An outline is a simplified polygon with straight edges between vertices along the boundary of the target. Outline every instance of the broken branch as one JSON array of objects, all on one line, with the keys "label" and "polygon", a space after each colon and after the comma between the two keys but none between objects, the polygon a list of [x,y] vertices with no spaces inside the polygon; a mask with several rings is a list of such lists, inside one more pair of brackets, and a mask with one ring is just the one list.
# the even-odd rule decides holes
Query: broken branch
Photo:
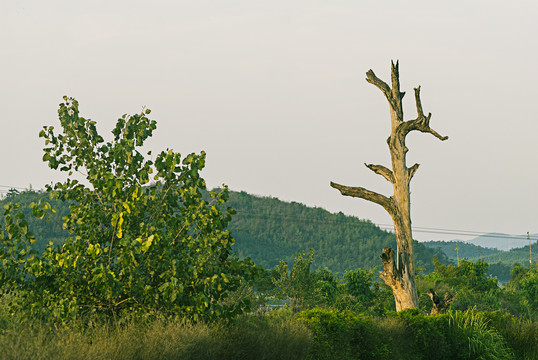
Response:
[{"label": "broken branch", "polygon": [[408,169],[408,182],[410,182],[413,176],[418,169],[420,165],[420,164],[417,163],[412,166],[412,167]]},{"label": "broken branch", "polygon": [[367,164],[365,162],[365,166],[376,173],[383,176],[386,180],[394,184],[395,180],[393,172],[389,169],[381,165]]},{"label": "broken branch", "polygon": [[390,198],[372,191],[366,189],[361,187],[350,187],[331,182],[330,186],[340,191],[341,195],[361,198],[375,203],[381,205],[388,213],[395,216],[397,212],[397,208],[392,197]]},{"label": "broken branch", "polygon": [[[376,76],[374,72],[370,69],[366,74],[367,76],[366,80],[377,87],[383,92],[389,103],[391,107],[398,115],[399,120],[403,122],[402,115],[401,106],[397,105],[402,103],[393,97],[393,93],[388,84],[383,81]],[[399,96],[403,97],[402,95]]]}]

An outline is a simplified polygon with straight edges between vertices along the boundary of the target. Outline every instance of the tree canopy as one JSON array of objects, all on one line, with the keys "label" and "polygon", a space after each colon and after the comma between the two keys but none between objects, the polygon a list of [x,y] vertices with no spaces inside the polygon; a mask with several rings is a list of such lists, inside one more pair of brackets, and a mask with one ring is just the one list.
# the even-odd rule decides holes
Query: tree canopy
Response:
[{"label": "tree canopy", "polygon": [[[205,166],[205,153],[190,154],[182,158],[180,154],[168,149],[154,156],[155,160],[147,160],[139,150],[156,128],[156,121],[148,119],[149,109],[133,116],[123,115],[112,130],[113,140],[107,141],[97,132],[96,123],[79,115],[79,104],[75,99],[65,97],[58,111],[62,131],[56,133],[53,126],[46,126],[39,134],[46,141],[43,159],[53,169],[68,173],[66,180],[47,187],[52,199],[58,199],[69,204],[69,213],[63,217],[63,227],[70,234],[60,246],[51,241],[42,254],[29,246],[35,237],[28,230],[24,214],[18,211],[18,205],[8,204],[4,206],[5,229],[0,233],[0,255],[1,263],[0,292],[15,294],[13,305],[26,307],[33,313],[63,320],[103,313],[109,315],[124,312],[178,314],[192,318],[225,317],[244,310],[248,303],[223,304],[223,300],[254,267],[250,260],[240,261],[230,255],[234,240],[226,228],[234,211],[225,206],[229,189],[210,192],[207,200],[202,197],[207,185],[199,173]],[[49,203],[31,204],[35,216],[46,218],[52,211]],[[80,172],[84,178],[81,182],[72,176]]]}]

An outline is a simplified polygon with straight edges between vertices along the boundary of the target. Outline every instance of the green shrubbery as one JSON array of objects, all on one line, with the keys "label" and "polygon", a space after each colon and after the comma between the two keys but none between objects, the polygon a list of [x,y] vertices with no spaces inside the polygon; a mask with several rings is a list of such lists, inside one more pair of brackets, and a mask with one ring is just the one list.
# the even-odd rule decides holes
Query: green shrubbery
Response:
[{"label": "green shrubbery", "polygon": [[15,314],[2,312],[0,320],[0,337],[1,359],[252,359],[306,359],[310,360],[399,359],[516,359],[529,360],[538,359],[538,323],[522,320],[502,312],[456,311],[441,315],[428,316],[416,310],[408,310],[400,313],[390,312],[383,316],[374,316],[348,311],[316,308],[293,314],[290,309],[273,311],[263,315],[242,315],[232,322],[193,323],[176,318],[139,322],[121,319],[100,324],[72,323],[68,326],[56,327],[51,323],[22,320]]},{"label": "green shrubbery", "polygon": [[[9,307],[15,311],[61,323],[105,317],[128,316],[180,316],[195,319],[218,319],[232,317],[248,309],[249,304],[241,298],[233,303],[225,303],[226,295],[238,287],[243,279],[250,277],[254,264],[248,260],[240,261],[232,255],[233,239],[227,227],[233,210],[226,206],[228,188],[212,192],[205,199],[206,185],[200,174],[205,165],[205,153],[183,156],[171,150],[163,151],[148,159],[139,151],[156,128],[156,121],[148,119],[149,109],[132,116],[125,115],[118,120],[112,132],[113,140],[107,141],[97,132],[96,123],[79,115],[78,101],[65,97],[59,109],[60,131],[49,125],[39,133],[45,140],[43,160],[53,169],[68,173],[67,180],[46,187],[51,197],[69,203],[69,213],[63,217],[63,228],[67,230],[66,240],[54,245],[53,241],[40,253],[29,245],[36,241],[18,204],[4,204],[3,222],[0,226],[0,295],[11,294]],[[33,215],[41,219],[54,211],[48,203],[32,204]],[[83,174],[83,182],[71,177],[76,172]]]},{"label": "green shrubbery", "polygon": [[497,313],[485,313],[472,309],[464,312],[458,311],[443,315],[427,316],[416,310],[411,310],[390,314],[385,317],[369,317],[364,315],[330,310],[315,309],[298,313],[295,318],[300,321],[304,321],[314,333],[314,342],[308,359],[315,360],[344,359],[496,359],[536,359],[538,355],[537,348],[538,323],[522,322],[514,318]]}]

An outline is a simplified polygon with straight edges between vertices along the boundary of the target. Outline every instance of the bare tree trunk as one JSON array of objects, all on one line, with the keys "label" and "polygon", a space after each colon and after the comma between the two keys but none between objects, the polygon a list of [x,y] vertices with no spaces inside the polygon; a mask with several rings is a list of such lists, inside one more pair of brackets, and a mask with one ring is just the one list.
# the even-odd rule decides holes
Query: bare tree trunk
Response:
[{"label": "bare tree trunk", "polygon": [[371,170],[380,175],[393,184],[394,194],[391,198],[360,187],[348,187],[331,182],[331,186],[339,190],[342,195],[362,198],[383,206],[393,219],[397,242],[397,261],[395,261],[394,249],[384,248],[381,256],[384,270],[380,275],[387,285],[391,287],[394,293],[397,311],[418,307],[418,299],[415,282],[414,260],[410,211],[410,195],[409,184],[420,164],[416,164],[407,169],[406,160],[406,154],[408,150],[405,144],[405,138],[409,132],[416,130],[434,135],[441,140],[447,140],[428,126],[432,115],[424,116],[420,98],[420,86],[414,89],[416,106],[418,115],[416,119],[404,121],[402,102],[405,93],[400,91],[398,63],[392,63],[392,70],[391,74],[392,88],[377,77],[372,70],[368,70],[366,80],[380,89],[384,94],[390,104],[391,126],[391,134],[387,140],[391,155],[392,163],[392,170],[380,165],[364,164]]}]

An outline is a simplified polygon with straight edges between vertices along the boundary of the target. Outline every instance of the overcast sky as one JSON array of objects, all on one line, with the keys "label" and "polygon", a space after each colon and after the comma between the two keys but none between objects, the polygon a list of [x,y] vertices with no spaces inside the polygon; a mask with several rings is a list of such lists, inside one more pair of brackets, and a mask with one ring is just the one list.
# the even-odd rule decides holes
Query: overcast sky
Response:
[{"label": "overcast sky", "polygon": [[[206,150],[208,162],[203,174],[210,188],[226,184],[231,188],[353,215],[381,224],[391,224],[390,218],[378,204],[342,196],[328,185],[332,181],[392,195],[391,185],[362,164],[367,163],[391,165],[386,140],[390,132],[388,105],[380,90],[365,81],[365,73],[371,68],[382,80],[389,81],[391,59],[400,61],[401,88],[408,93],[404,102],[405,119],[416,118],[412,89],[420,84],[424,112],[432,112],[431,127],[450,139],[442,142],[428,134],[413,133],[408,136],[408,165],[422,164],[412,181],[412,214],[413,226],[517,234],[538,233],[537,70],[538,3],[534,1],[467,0],[443,1],[272,0],[122,1],[46,1],[0,1],[0,108],[2,112],[0,135],[0,185],[41,188],[47,183],[64,179],[42,162],[43,140],[37,137],[42,125],[59,125],[56,111],[64,94],[78,99],[82,116],[96,120],[100,131],[107,139],[118,117],[139,112],[146,105],[159,125],[147,147],[156,150],[171,148],[184,154]],[[462,236],[414,232],[419,240],[451,239]]]}]

